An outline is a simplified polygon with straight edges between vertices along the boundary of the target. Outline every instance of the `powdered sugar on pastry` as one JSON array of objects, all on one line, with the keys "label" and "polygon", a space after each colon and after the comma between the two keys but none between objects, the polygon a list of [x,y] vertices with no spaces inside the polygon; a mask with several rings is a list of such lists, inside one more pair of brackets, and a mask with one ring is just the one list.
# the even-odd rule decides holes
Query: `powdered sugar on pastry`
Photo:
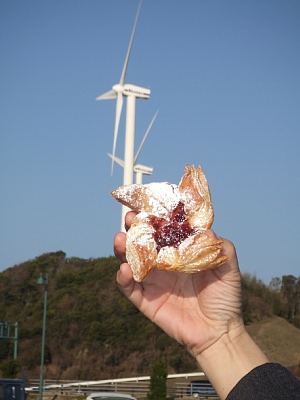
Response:
[{"label": "powdered sugar on pastry", "polygon": [[118,201],[136,211],[143,211],[157,216],[166,217],[170,212],[178,203],[180,199],[180,193],[177,186],[166,182],[160,183],[153,183],[142,185],[137,184],[122,186],[111,193]]},{"label": "powdered sugar on pastry", "polygon": [[120,202],[133,210],[140,212],[134,220],[127,234],[126,247],[126,256],[136,281],[143,281],[153,269],[193,273],[203,270],[216,267],[227,261],[227,257],[222,255],[222,240],[207,237],[204,232],[212,226],[214,215],[211,197],[207,181],[201,167],[197,169],[193,166],[186,165],[184,174],[178,186],[167,182],[122,186],[112,192],[113,196]]}]

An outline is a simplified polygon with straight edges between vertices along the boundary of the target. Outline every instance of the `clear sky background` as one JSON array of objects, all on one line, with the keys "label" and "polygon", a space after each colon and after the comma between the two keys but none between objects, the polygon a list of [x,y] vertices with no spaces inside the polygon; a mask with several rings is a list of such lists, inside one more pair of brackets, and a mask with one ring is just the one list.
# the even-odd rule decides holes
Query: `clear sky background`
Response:
[{"label": "clear sky background", "polygon": [[[150,100],[137,100],[136,143],[137,148],[155,112],[160,111],[139,158],[139,163],[154,167],[153,176],[144,178],[144,183],[155,181],[179,182],[186,163],[202,166],[208,179],[215,206],[215,221],[213,227],[218,234],[232,240],[237,247],[241,270],[253,274],[267,283],[274,277],[291,274],[299,277],[300,207],[300,2],[291,0],[216,1],[212,0],[143,0],[125,82],[151,88]],[[112,148],[115,108],[115,100],[96,102],[95,98],[119,82],[139,0],[58,0],[46,1],[0,0],[0,11],[0,271],[48,252],[63,250],[70,257],[94,258],[112,255],[113,236],[120,228],[121,206],[110,196],[110,191],[123,183],[123,170],[117,164],[111,177],[111,162],[107,154]],[[125,101],[116,154],[123,159]]]}]

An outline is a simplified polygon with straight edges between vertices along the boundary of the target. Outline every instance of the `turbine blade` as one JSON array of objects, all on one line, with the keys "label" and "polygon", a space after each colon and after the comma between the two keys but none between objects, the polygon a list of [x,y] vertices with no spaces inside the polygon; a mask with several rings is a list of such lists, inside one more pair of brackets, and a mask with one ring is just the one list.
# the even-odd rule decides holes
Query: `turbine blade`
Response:
[{"label": "turbine blade", "polygon": [[158,112],[158,109],[155,114],[150,123],[146,132],[139,148],[135,156],[134,160],[134,164],[135,164],[138,158],[143,146],[146,139],[155,120],[157,116]]},{"label": "turbine blade", "polygon": [[110,158],[113,159],[114,159],[114,161],[122,167],[124,167],[124,161],[119,158],[115,156],[114,158],[112,155],[113,154],[107,153]]},{"label": "turbine blade", "polygon": [[119,124],[122,110],[123,100],[123,96],[121,92],[118,92],[117,96],[116,109],[115,125],[114,132],[113,146],[112,157],[112,161],[111,174],[113,174],[113,170],[115,155],[116,144],[117,140]]},{"label": "turbine blade", "polygon": [[139,4],[139,5],[136,16],[131,37],[128,48],[121,76],[119,84],[123,86],[124,85],[127,68],[128,62],[130,55],[132,45],[136,27],[140,10],[141,6],[142,0],[141,0]]},{"label": "turbine blade", "polygon": [[99,100],[114,99],[118,96],[117,95],[115,91],[113,90],[111,90],[101,95],[96,98],[97,102]]}]

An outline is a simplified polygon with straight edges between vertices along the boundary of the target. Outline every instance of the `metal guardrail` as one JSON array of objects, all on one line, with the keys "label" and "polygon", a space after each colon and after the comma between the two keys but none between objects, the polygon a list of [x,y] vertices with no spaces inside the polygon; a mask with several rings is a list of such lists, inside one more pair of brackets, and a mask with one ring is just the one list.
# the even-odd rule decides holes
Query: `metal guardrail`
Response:
[{"label": "metal guardrail", "polygon": [[[133,377],[132,380],[124,382],[125,381],[114,380],[109,383],[101,384],[95,384],[91,385],[87,382],[65,381],[60,381],[44,380],[44,386],[49,393],[55,393],[63,395],[79,395],[77,394],[87,395],[93,392],[101,391],[116,392],[130,395],[139,399],[145,399],[149,393],[150,379],[138,380],[133,380]],[[171,398],[183,398],[192,397],[188,390],[188,384],[190,383],[191,377],[182,373],[178,379],[167,379],[167,396]],[[38,388],[39,380],[31,380],[31,387]],[[204,399],[208,396],[202,396],[197,399]],[[218,399],[218,396],[213,398]]]}]

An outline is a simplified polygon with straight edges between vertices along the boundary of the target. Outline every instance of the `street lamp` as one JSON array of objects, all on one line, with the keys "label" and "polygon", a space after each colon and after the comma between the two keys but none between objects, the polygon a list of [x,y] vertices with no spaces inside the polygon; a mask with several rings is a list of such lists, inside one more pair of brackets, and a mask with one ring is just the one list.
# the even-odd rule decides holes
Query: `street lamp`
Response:
[{"label": "street lamp", "polygon": [[43,386],[43,379],[44,359],[45,340],[46,328],[46,321],[47,303],[48,283],[48,275],[46,274],[40,273],[40,276],[36,284],[40,284],[44,285],[44,290],[45,288],[44,295],[44,301],[43,322],[42,337],[41,358],[40,372],[39,391],[39,400],[42,400]]}]

